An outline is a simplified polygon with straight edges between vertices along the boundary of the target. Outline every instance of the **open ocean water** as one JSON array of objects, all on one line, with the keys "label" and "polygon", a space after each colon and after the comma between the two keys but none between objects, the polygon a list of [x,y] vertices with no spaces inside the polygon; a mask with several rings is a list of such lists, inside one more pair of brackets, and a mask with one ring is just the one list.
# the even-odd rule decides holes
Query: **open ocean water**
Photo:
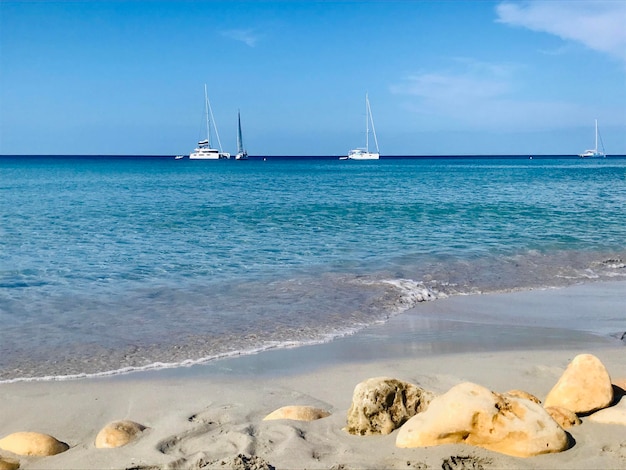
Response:
[{"label": "open ocean water", "polygon": [[274,158],[239,161],[195,161],[166,158],[101,157],[0,157],[0,380],[99,375],[198,363],[226,356],[330,340],[402,312],[418,303],[456,294],[481,293],[568,285],[593,280],[626,279],[626,157],[597,160],[554,158],[462,158],[386,159],[371,162]]}]

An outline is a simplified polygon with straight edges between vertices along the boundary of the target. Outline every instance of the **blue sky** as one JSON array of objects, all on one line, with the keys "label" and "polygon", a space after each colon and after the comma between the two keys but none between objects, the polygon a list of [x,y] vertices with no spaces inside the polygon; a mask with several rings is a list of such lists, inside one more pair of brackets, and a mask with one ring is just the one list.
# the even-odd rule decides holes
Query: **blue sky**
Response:
[{"label": "blue sky", "polygon": [[241,110],[245,143],[251,155],[340,155],[365,143],[365,92],[369,95],[382,155],[509,154],[577,154],[594,145],[594,119],[598,119],[603,142],[608,154],[626,154],[626,1],[342,1],[243,1],[1,1],[0,9],[0,154],[188,154],[202,135],[205,82],[224,151],[235,153],[237,110]]}]

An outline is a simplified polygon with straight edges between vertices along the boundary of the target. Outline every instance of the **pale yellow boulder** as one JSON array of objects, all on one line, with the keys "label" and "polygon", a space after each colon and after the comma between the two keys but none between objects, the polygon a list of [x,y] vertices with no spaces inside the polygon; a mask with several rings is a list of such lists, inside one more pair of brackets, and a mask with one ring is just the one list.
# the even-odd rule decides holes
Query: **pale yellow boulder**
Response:
[{"label": "pale yellow boulder", "polygon": [[287,406],[280,408],[269,414],[263,420],[272,420],[285,419],[301,421],[313,421],[330,416],[329,412],[325,410],[309,406],[302,406],[295,405],[291,406]]},{"label": "pale yellow boulder", "polygon": [[562,407],[577,413],[586,413],[601,409],[610,405],[613,399],[613,388],[609,374],[602,362],[596,356],[589,354],[581,354],[574,358],[556,384],[548,394],[544,403],[544,407],[557,406]]},{"label": "pale yellow boulder", "polygon": [[626,426],[626,400],[622,399],[618,404],[609,408],[605,408],[590,415],[588,419],[593,422],[607,424],[612,424]]},{"label": "pale yellow boulder", "polygon": [[396,446],[403,448],[424,447],[445,444],[467,444],[518,457],[528,457],[540,454],[564,451],[568,446],[568,438],[566,433],[540,405],[530,400],[513,397],[493,392],[479,385],[467,382],[455,386],[446,393],[434,399],[425,411],[414,416],[401,427],[396,438]]},{"label": "pale yellow boulder", "polygon": [[20,466],[20,464],[18,460],[6,457],[0,457],[0,470],[17,470]]},{"label": "pale yellow boulder", "polygon": [[511,390],[505,393],[508,396],[525,399],[532,401],[535,403],[540,404],[541,402],[537,397],[525,391],[521,390]]},{"label": "pale yellow boulder", "polygon": [[563,429],[567,429],[574,426],[582,424],[580,418],[572,411],[568,409],[562,407],[554,406],[544,408],[548,413]]},{"label": "pale yellow boulder", "polygon": [[144,431],[146,427],[138,423],[128,420],[123,420],[110,423],[101,430],[96,437],[95,442],[95,448],[114,448],[123,446],[137,438],[137,435]]},{"label": "pale yellow boulder", "polygon": [[358,384],[354,389],[352,403],[347,415],[347,425],[344,429],[351,434],[359,435],[388,434],[395,430],[413,416],[427,408],[434,395],[418,386],[396,379],[385,377],[377,377],[368,379]]},{"label": "pale yellow boulder", "polygon": [[68,444],[64,443],[49,435],[35,432],[17,432],[7,436],[0,440],[0,448],[18,455],[33,456],[49,456],[58,454],[69,449]]}]

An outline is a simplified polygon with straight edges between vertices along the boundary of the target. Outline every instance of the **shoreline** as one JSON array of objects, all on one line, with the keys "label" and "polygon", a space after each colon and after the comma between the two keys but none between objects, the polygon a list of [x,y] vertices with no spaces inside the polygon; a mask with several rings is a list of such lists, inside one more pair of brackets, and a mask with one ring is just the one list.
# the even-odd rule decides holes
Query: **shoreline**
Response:
[{"label": "shoreline", "polygon": [[[422,304],[354,335],[323,344],[268,351],[248,356],[224,359],[203,365],[98,378],[59,381],[0,383],[0,438],[17,431],[34,431],[49,434],[70,445],[70,450],[51,457],[20,457],[0,449],[0,456],[18,458],[23,469],[144,468],[202,468],[199,463],[231,459],[240,454],[255,455],[276,468],[421,468],[441,468],[442,461],[453,456],[469,457],[486,468],[576,468],[623,468],[626,464],[626,426],[597,424],[583,417],[583,425],[568,430],[576,444],[564,452],[521,459],[478,448],[456,444],[417,449],[395,448],[395,435],[359,437],[342,432],[355,385],[369,377],[386,376],[408,381],[440,395],[462,381],[471,381],[498,392],[521,388],[543,400],[574,356],[592,352],[603,362],[613,379],[626,378],[626,344],[610,334],[626,329],[624,314],[625,282],[618,281],[532,291],[452,297]],[[114,449],[95,449],[94,437],[108,422],[129,419],[149,427],[136,442]],[[328,410],[332,416],[312,422],[263,421],[263,416],[285,405],[309,405]]]},{"label": "shoreline", "polygon": [[[169,362],[160,362],[90,373],[73,373],[62,375],[13,377],[0,380],[0,385],[10,383],[87,380],[134,376],[148,376],[163,374],[167,377],[209,373],[223,369],[239,368],[251,370],[257,373],[265,368],[281,370],[271,363],[289,363],[295,360],[311,362],[310,367],[329,365],[342,358],[351,361],[363,353],[358,349],[367,344],[366,358],[371,360],[383,357],[401,357],[412,351],[431,354],[538,347],[546,347],[545,341],[534,339],[546,336],[549,328],[551,348],[570,345],[587,344],[595,347],[605,343],[609,346],[626,328],[626,324],[618,322],[622,313],[620,301],[611,301],[626,288],[626,280],[602,280],[557,287],[529,288],[512,291],[464,294],[457,294],[419,302],[415,306],[377,322],[340,334],[330,335],[325,339],[279,344],[270,344],[246,351],[233,351],[210,357]],[[568,308],[559,308],[559,300],[552,302],[550,315],[537,316],[535,312],[541,312],[539,302],[550,302],[553,292],[572,297],[577,305],[578,314],[574,318]],[[594,323],[584,316],[586,305],[593,305],[603,301],[605,312],[601,323]],[[522,313],[510,315],[506,307],[512,298]],[[542,329],[538,337],[535,333],[536,328]],[[562,325],[565,316],[568,323]]]}]

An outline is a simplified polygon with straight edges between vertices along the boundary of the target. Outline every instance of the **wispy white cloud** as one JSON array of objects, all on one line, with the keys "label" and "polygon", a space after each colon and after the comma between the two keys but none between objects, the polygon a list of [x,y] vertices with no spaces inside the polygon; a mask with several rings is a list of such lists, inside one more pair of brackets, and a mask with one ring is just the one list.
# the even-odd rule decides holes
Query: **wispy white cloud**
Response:
[{"label": "wispy white cloud", "polygon": [[471,102],[477,100],[502,96],[511,90],[511,80],[516,66],[509,64],[486,63],[466,58],[455,58],[452,69],[444,71],[420,73],[407,77],[403,84],[392,87],[395,92],[408,94],[431,100],[436,100],[440,102]]},{"label": "wispy white cloud", "polygon": [[519,97],[523,86],[524,66],[512,63],[490,63],[467,59],[455,59],[446,70],[424,72],[405,77],[402,81],[391,87],[391,92],[408,97],[406,106],[413,111],[423,127],[436,127],[443,122],[447,126],[467,129],[514,130],[528,130],[541,129],[558,121],[561,125],[574,123],[581,110],[575,104],[559,101],[526,100]]},{"label": "wispy white cloud", "polygon": [[234,40],[239,41],[244,43],[250,47],[255,47],[260,38],[260,37],[254,30],[250,29],[233,29],[231,30],[227,30],[220,33],[224,36]]},{"label": "wispy white cloud", "polygon": [[618,0],[609,1],[597,0],[559,1],[529,0],[521,3],[503,2],[496,7],[499,22],[510,25],[524,27],[534,31],[539,31],[555,35],[565,40],[569,40],[578,42],[593,50],[605,53],[626,63],[626,2]]},{"label": "wispy white cloud", "polygon": [[564,55],[568,53],[572,50],[571,43],[567,43],[560,46],[550,49],[541,49],[538,51],[542,54],[550,56],[557,56]]}]

